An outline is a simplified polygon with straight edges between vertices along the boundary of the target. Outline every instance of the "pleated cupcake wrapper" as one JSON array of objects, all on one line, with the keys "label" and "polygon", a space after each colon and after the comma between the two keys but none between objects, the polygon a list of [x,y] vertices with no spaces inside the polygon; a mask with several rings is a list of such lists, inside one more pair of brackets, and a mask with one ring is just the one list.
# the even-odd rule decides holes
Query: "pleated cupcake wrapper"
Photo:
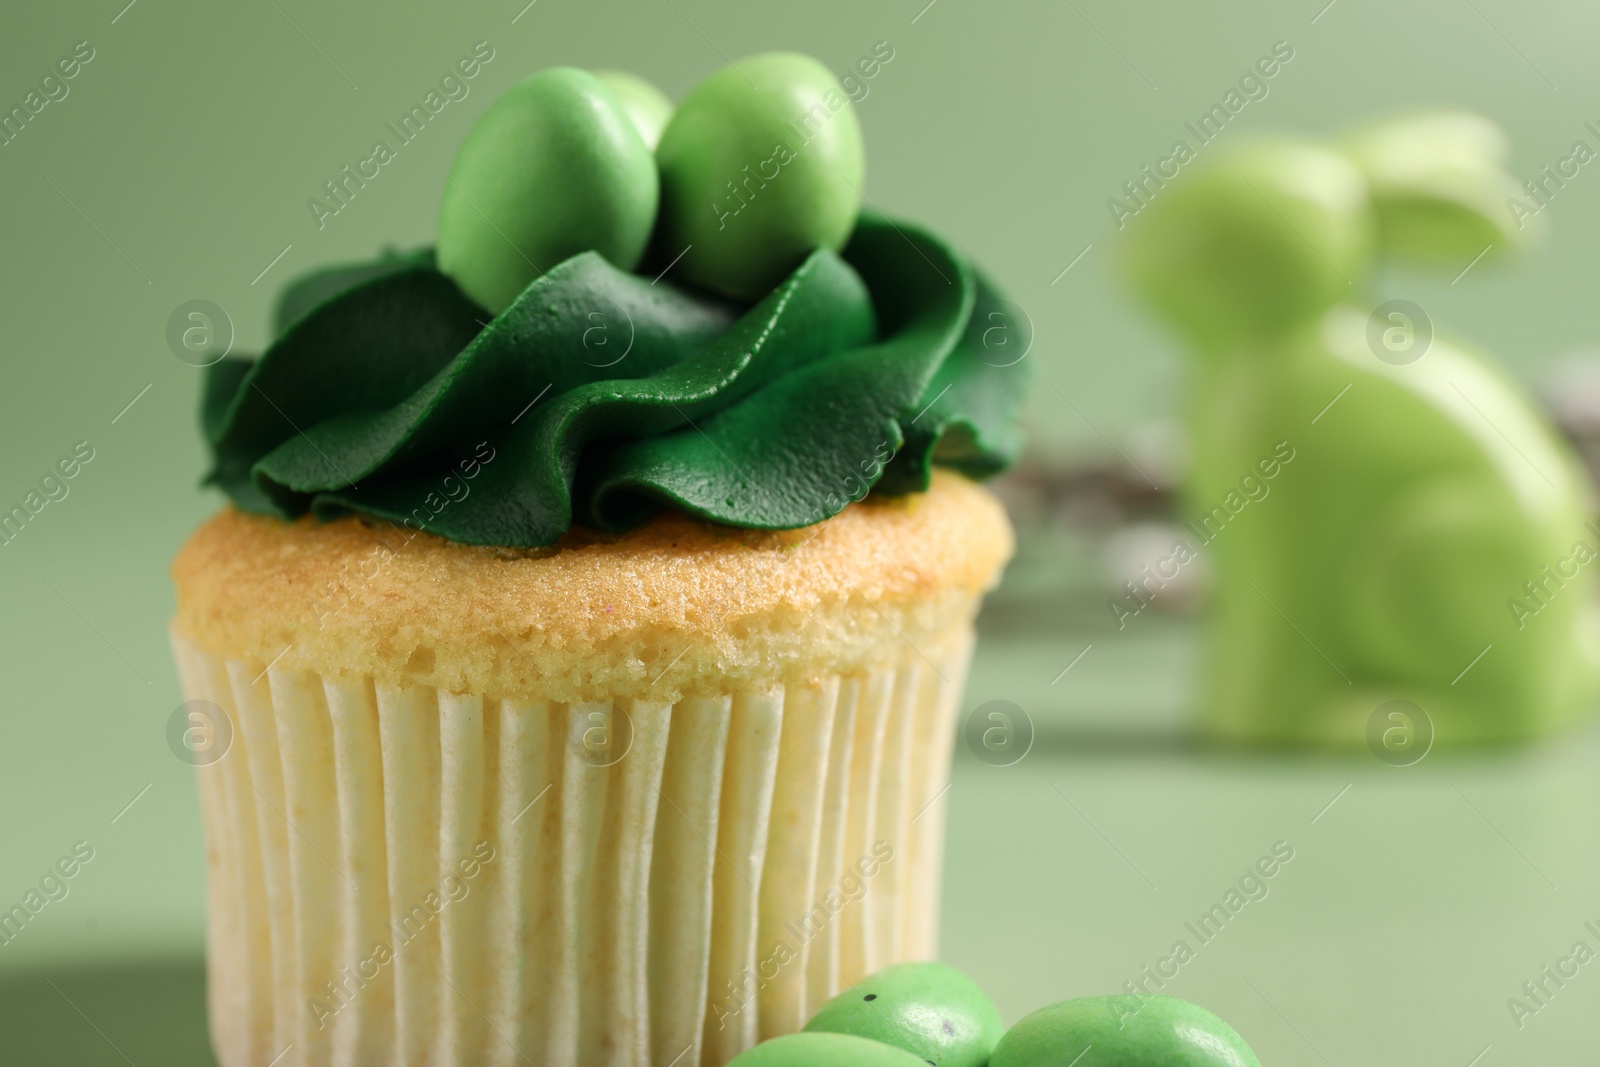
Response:
[{"label": "pleated cupcake wrapper", "polygon": [[934,955],[947,774],[972,635],[964,627],[881,668],[795,687],[688,699],[567,705],[535,700],[498,700],[279,669],[207,654],[174,633],[174,648],[187,698],[216,703],[234,726],[227,754],[199,769],[209,866],[209,991],[212,1038],[223,1067],[511,1067],[719,1067],[758,1040],[797,1029],[824,1000],[882,965]]}]

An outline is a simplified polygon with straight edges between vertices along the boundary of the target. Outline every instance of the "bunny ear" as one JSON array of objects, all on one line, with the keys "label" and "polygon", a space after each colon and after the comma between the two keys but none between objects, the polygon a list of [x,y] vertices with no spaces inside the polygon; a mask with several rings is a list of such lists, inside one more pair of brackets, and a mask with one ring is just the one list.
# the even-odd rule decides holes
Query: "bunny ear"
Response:
[{"label": "bunny ear", "polygon": [[1504,167],[1508,152],[1505,135],[1496,124],[1480,116],[1463,112],[1428,112],[1387,121],[1359,131],[1344,143],[1347,154],[1368,177],[1382,254],[1421,263],[1462,264],[1487,251],[1487,259],[1527,244],[1537,228],[1537,203],[1522,211],[1515,206],[1528,198]]}]

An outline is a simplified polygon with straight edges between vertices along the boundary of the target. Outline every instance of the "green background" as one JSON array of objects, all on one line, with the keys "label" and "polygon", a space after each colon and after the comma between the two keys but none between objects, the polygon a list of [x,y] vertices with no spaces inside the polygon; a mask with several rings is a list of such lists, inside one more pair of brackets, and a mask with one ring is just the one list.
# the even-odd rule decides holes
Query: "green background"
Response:
[{"label": "green background", "polygon": [[[164,725],[179,699],[163,631],[173,605],[165,566],[187,532],[220,501],[196,487],[204,460],[194,423],[199,373],[168,350],[165,323],[183,301],[210,299],[229,311],[243,352],[260,347],[274,290],[299,270],[430,241],[439,189],[455,145],[494,95],[529,72],[556,63],[635,70],[677,97],[727,59],[774,47],[808,51],[841,72],[886,40],[895,51],[860,105],[873,205],[934,226],[979,261],[1033,320],[1041,378],[1027,417],[1041,460],[1150,446],[1181,395],[1183,363],[1172,341],[1145,321],[1117,285],[1109,197],[1159,157],[1279,39],[1296,54],[1222,136],[1278,129],[1329,132],[1367,116],[1425,103],[1473,107],[1505,124],[1522,178],[1565,155],[1600,113],[1600,8],[1507,0],[1163,3],[1062,2],[730,3],[671,0],[332,4],[279,0],[215,4],[109,0],[9,7],[0,18],[0,105],[9,110],[80,40],[97,55],[14,142],[1,148],[0,510],[11,508],[74,442],[89,440],[97,457],[1,554],[0,902],[11,903],[77,840],[91,841],[97,858],[15,942],[0,949],[0,1059],[21,1015],[35,1019],[29,1062],[91,1062],[110,1051],[41,981],[53,973],[138,1062],[183,1062],[161,1045],[191,1022],[202,927],[202,856],[192,771],[167,750]],[[1519,988],[1600,920],[1600,811],[1595,738],[1566,738],[1540,751],[1388,768],[1371,759],[1264,761],[1192,753],[1173,741],[1195,656],[1188,627],[1152,618],[1120,635],[1049,612],[989,628],[965,707],[1002,697],[1021,704],[1040,726],[1039,747],[1012,769],[960,761],[952,791],[945,955],[993,989],[1009,1020],[1058,997],[1111,991],[1156,957],[1276,839],[1291,841],[1298,858],[1168,989],[1222,1011],[1271,1063],[1461,1064],[1491,1045],[1482,1062],[1574,1063],[1591,1042],[1600,978],[1586,969],[1519,1032],[1504,1005]],[[1592,341],[1600,164],[1590,164],[1552,202],[1546,245],[1524,263],[1449,277],[1390,277],[1384,289],[1422,304],[1441,331],[1478,341],[1530,378]],[[305,204],[480,40],[496,49],[465,101],[451,104],[320,231]],[[138,984],[160,1010],[118,1009],[73,967],[161,958],[178,968]],[[1086,643],[1097,646],[1057,685],[1050,681]],[[1352,789],[1314,824],[1310,821],[1348,782]]]}]

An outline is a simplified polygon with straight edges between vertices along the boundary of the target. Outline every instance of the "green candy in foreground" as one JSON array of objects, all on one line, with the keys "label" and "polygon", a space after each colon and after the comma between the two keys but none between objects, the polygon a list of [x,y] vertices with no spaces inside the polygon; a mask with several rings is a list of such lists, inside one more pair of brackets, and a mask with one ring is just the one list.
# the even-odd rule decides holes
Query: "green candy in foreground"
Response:
[{"label": "green candy in foreground", "polygon": [[903,1050],[876,1041],[844,1034],[803,1032],[774,1038],[757,1045],[730,1061],[727,1067],[925,1067],[927,1062]]},{"label": "green candy in foreground", "polygon": [[1215,1014],[1195,1004],[1173,997],[1119,995],[1076,999],[1057,1003],[1026,1016],[1005,1033],[994,1050],[987,1067],[1165,1067],[1259,1067],[1259,1061],[1240,1035]]},{"label": "green candy in foreground", "polygon": [[573,68],[550,68],[523,81],[496,99],[469,133],[453,162],[441,205],[437,239],[437,264],[472,300],[498,315],[529,283],[560,262],[592,249],[619,268],[631,271],[642,255],[653,227],[659,198],[659,180],[651,153],[622,102],[599,76]]},{"label": "green candy in foreground", "polygon": [[752,300],[766,293],[817,247],[841,250],[855,226],[864,176],[862,135],[854,109],[832,73],[815,59],[794,53],[767,53],[738,61],[703,81],[679,104],[655,151],[662,184],[660,255],[670,258],[682,252],[680,271],[692,282],[728,296]]},{"label": "green candy in foreground", "polygon": [[1261,1067],[1242,1037],[1215,1014],[1193,1003],[1172,997],[1119,995],[1066,1000],[1030,1014],[1006,1031],[994,1004],[966,975],[944,964],[928,962],[899,964],[884,968],[831,999],[816,1012],[802,1032],[768,1040],[738,1056],[728,1067],[982,1067]]},{"label": "green candy in foreground", "polygon": [[984,992],[962,972],[939,962],[899,964],[884,968],[826,1002],[806,1025],[805,1031],[851,1034],[901,1048],[938,1067],[984,1067],[1004,1028],[999,1012]]}]

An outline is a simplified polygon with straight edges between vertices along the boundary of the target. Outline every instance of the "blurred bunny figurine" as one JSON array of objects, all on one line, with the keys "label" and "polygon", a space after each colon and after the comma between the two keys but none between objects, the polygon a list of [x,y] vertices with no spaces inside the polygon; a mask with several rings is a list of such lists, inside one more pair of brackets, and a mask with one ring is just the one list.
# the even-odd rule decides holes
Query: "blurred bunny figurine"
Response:
[{"label": "blurred bunny figurine", "polygon": [[1516,383],[1485,357],[1436,337],[1422,309],[1401,300],[1374,307],[1368,285],[1385,258],[1444,265],[1451,273],[1507,250],[1527,235],[1507,200],[1524,192],[1504,171],[1505,142],[1497,126],[1469,113],[1431,113],[1385,122],[1334,145],[1283,139],[1246,145],[1160,190],[1134,219],[1122,252],[1135,288],[1192,348],[1195,376],[1188,419],[1194,452],[1184,502],[1195,549],[1211,554],[1217,577],[1204,657],[1203,730],[1212,739],[1275,744],[1367,744],[1388,763],[1415,762],[1434,744],[1490,743],[1540,735],[1588,710],[1600,671],[1593,593],[1600,562],[1600,526],[1592,524],[1590,488],[1573,452]]}]

